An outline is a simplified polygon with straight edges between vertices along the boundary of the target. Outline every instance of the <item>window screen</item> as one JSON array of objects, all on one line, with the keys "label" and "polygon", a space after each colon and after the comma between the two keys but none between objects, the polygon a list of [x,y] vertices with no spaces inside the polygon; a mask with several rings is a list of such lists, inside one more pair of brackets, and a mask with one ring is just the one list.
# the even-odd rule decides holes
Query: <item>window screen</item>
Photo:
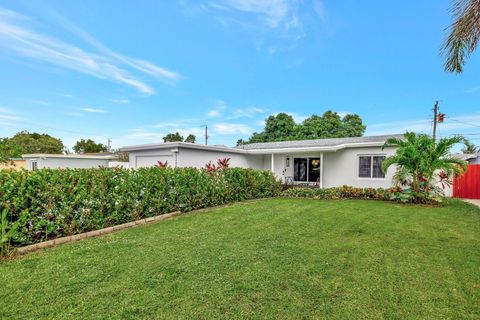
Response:
[{"label": "window screen", "polygon": [[373,156],[372,177],[375,178],[384,178],[385,176],[381,169],[381,165],[383,161],[385,158],[385,156]]},{"label": "window screen", "polygon": [[371,160],[372,160],[371,156],[360,156],[359,159],[359,177],[370,178],[371,176]]}]

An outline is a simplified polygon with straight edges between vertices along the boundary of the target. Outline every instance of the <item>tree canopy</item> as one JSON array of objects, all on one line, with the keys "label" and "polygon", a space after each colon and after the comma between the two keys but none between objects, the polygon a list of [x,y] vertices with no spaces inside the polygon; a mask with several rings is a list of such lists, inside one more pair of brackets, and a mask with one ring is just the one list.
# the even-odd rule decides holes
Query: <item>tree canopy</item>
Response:
[{"label": "tree canopy", "polygon": [[181,134],[177,132],[173,133],[168,133],[164,138],[163,136],[164,143],[171,142],[182,142],[182,141],[190,143],[195,143],[196,141],[196,136],[193,134],[189,134],[185,140]]},{"label": "tree canopy", "polygon": [[168,133],[164,138],[163,136],[164,143],[171,142],[182,142],[184,137],[177,132],[174,133]]},{"label": "tree canopy", "polygon": [[188,138],[185,138],[184,142],[193,143],[197,142],[196,141],[196,136],[192,134],[190,134],[186,137]]},{"label": "tree canopy", "polygon": [[82,153],[91,153],[104,152],[108,151],[108,147],[100,143],[97,143],[91,139],[82,139],[78,141],[77,141],[75,145],[73,146],[73,150],[77,153],[81,154]]},{"label": "tree canopy", "polygon": [[321,116],[317,115],[313,115],[299,124],[295,122],[292,116],[285,113],[281,113],[269,116],[265,121],[265,127],[263,131],[253,133],[248,141],[238,140],[237,145],[248,143],[295,140],[303,140],[327,138],[349,137],[362,136],[365,131],[366,127],[363,123],[361,118],[356,114],[347,114],[342,118],[338,113],[328,110]]},{"label": "tree canopy", "polygon": [[18,158],[22,156],[22,154],[41,153],[62,154],[65,148],[61,140],[47,134],[31,133],[27,131],[23,131],[16,133],[12,138],[0,138],[0,159]]}]

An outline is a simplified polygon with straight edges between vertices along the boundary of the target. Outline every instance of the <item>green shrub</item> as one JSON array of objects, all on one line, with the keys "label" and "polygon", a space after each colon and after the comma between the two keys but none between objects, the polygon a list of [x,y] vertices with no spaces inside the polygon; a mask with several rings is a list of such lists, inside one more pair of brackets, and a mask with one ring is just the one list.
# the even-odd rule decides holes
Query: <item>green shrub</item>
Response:
[{"label": "green shrub", "polygon": [[0,170],[0,207],[8,211],[8,223],[16,223],[9,242],[16,246],[33,243],[111,226],[174,211],[186,211],[250,199],[276,196],[280,194],[280,184],[270,172],[250,169],[230,168],[213,173],[193,168],[154,168],[132,170],[104,168],[96,169],[44,169],[36,171],[20,171]]},{"label": "green shrub", "polygon": [[[410,203],[416,202],[418,196],[412,193],[411,189],[403,189],[399,187],[395,187],[386,189],[380,188],[362,188],[347,186],[340,186],[342,187],[324,188],[290,188],[283,191],[281,196],[294,198],[298,197],[302,198],[325,199],[371,199],[395,201],[399,202]],[[428,195],[421,197],[427,200],[423,203],[430,204],[437,204],[441,202],[443,198],[443,194],[438,190],[433,191]]]}]

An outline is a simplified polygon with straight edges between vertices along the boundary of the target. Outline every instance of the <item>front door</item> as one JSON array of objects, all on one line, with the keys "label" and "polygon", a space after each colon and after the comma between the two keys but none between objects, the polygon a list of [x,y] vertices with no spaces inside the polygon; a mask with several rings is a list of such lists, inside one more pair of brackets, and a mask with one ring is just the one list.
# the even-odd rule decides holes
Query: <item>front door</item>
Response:
[{"label": "front door", "polygon": [[308,173],[308,181],[311,182],[319,182],[320,174],[320,158],[309,158]]},{"label": "front door", "polygon": [[304,158],[294,158],[294,181],[301,182],[319,182],[320,174],[320,157],[306,157]]},{"label": "front door", "polygon": [[294,158],[294,181],[301,181],[306,182],[307,180],[307,167],[308,159],[306,158]]}]

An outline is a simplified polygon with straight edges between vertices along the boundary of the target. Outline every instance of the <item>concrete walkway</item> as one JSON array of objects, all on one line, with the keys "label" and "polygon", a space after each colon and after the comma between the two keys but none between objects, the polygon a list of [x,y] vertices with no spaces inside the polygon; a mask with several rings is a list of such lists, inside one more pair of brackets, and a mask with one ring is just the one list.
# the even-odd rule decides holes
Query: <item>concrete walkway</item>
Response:
[{"label": "concrete walkway", "polygon": [[463,201],[471,203],[478,206],[479,208],[480,206],[480,199],[462,199]]}]

